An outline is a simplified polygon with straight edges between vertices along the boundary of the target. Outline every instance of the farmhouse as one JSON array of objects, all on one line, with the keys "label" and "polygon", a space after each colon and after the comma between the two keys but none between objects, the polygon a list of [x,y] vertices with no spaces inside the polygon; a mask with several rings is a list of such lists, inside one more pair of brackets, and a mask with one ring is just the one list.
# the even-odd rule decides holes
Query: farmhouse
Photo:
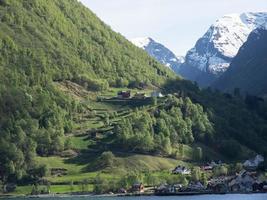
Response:
[{"label": "farmhouse", "polygon": [[133,98],[136,99],[145,99],[147,97],[145,93],[143,93],[137,92],[134,96]]},{"label": "farmhouse", "polygon": [[160,98],[165,96],[160,92],[158,91],[153,91],[152,93],[151,91],[151,97],[157,97]]},{"label": "farmhouse", "polygon": [[132,185],[131,192],[136,192],[143,193],[144,191],[144,185],[141,183],[136,183]]},{"label": "farmhouse", "polygon": [[187,175],[191,174],[191,170],[186,168],[187,167],[181,166],[180,165],[176,167],[172,172],[174,174],[180,174]]},{"label": "farmhouse", "polygon": [[123,99],[126,98],[130,98],[131,96],[131,91],[119,91],[117,94],[117,98]]}]

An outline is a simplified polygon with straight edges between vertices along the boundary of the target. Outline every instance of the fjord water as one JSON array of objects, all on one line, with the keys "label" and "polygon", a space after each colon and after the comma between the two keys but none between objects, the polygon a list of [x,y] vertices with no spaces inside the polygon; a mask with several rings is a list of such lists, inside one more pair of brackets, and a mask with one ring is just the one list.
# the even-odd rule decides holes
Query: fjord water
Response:
[{"label": "fjord water", "polygon": [[[94,200],[267,200],[267,194],[227,194],[225,195],[210,195],[190,196],[166,196],[162,197],[156,196],[150,196],[144,197],[146,196],[140,197],[101,197],[91,196],[63,197],[45,197],[40,199],[45,200]],[[18,200],[31,200],[34,198],[13,198],[11,199]]]}]

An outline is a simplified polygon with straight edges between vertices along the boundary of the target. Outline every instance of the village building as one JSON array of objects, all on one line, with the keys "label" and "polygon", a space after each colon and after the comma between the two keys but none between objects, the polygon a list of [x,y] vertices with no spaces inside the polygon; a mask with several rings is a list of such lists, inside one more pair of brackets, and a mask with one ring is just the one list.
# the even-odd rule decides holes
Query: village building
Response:
[{"label": "village building", "polygon": [[191,174],[191,170],[186,168],[187,167],[181,166],[180,165],[178,166],[173,170],[172,171],[173,174],[180,174],[187,175]]},{"label": "village building", "polygon": [[147,98],[146,94],[144,93],[137,92],[134,96],[133,98],[136,99],[143,99]]},{"label": "village building", "polygon": [[160,185],[157,189],[156,187],[155,193],[159,195],[169,194],[173,194],[179,192],[180,192],[183,186],[180,184],[169,185],[167,184],[164,184]]},{"label": "village building", "polygon": [[257,155],[256,157],[245,161],[243,164],[243,167],[247,170],[253,171],[254,170],[259,169],[257,168],[261,165],[260,164],[264,162],[264,157],[260,155]]},{"label": "village building", "polygon": [[119,91],[117,94],[117,98],[122,99],[130,98],[131,96],[131,91]]},{"label": "village building", "polygon": [[222,163],[221,161],[215,162],[216,161],[211,161],[211,162],[206,164],[201,167],[202,170],[206,171],[210,171],[215,167],[223,164]]},{"label": "village building", "polygon": [[208,184],[207,189],[212,191],[216,193],[225,193],[229,191],[228,184],[234,177],[235,179],[235,176],[221,176],[219,177],[213,178],[209,180]]},{"label": "village building", "polygon": [[156,188],[155,193],[158,194],[166,194],[170,192],[169,187],[167,184],[162,184]]},{"label": "village building", "polygon": [[123,188],[120,188],[118,191],[118,193],[124,194],[127,193],[127,190]]},{"label": "village building", "polygon": [[213,167],[209,165],[205,165],[201,167],[202,170],[206,171],[210,171],[214,168]]},{"label": "village building", "polygon": [[151,91],[151,97],[154,97],[161,98],[165,96],[160,92],[158,91],[153,91],[152,93]]},{"label": "village building", "polygon": [[254,192],[259,192],[263,191],[264,185],[264,183],[259,181],[257,181],[253,183],[252,187]]},{"label": "village building", "polygon": [[228,186],[229,186],[230,191],[235,192],[252,192],[253,190],[253,184],[255,183],[255,179],[251,174],[244,170],[243,170],[233,179],[229,182]]},{"label": "village building", "polygon": [[136,183],[132,185],[131,192],[135,192],[142,193],[144,192],[144,185],[141,183]]},{"label": "village building", "polygon": [[202,191],[206,189],[205,187],[201,182],[197,181],[198,182],[192,182],[188,185],[187,189],[190,191]]}]

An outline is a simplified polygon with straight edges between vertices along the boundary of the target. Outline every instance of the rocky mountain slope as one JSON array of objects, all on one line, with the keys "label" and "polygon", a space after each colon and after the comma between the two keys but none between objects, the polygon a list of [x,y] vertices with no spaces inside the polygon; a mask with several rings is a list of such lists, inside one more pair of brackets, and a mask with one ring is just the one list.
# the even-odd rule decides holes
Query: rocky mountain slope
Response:
[{"label": "rocky mountain slope", "polygon": [[232,62],[229,68],[212,86],[221,90],[229,92],[233,92],[235,88],[239,88],[243,93],[247,93],[255,95],[266,95],[267,93],[267,40],[267,30],[263,28],[259,28],[251,33],[248,39],[240,49],[238,53]]},{"label": "rocky mountain slope", "polygon": [[132,43],[136,45],[136,46],[145,50],[149,55],[153,57],[161,63],[163,64],[174,71],[174,72],[178,72],[181,65],[184,61],[184,57],[180,56],[176,56],[172,51],[163,45],[148,37],[143,37],[145,38],[136,38],[131,40]]},{"label": "rocky mountain slope", "polygon": [[267,13],[252,13],[234,14],[226,15],[216,21],[208,30],[203,37],[198,40],[194,48],[191,49],[187,54],[185,59],[185,63],[180,67],[179,73],[186,78],[198,82],[202,86],[207,86],[213,82],[217,78],[227,70],[231,62],[236,55],[239,49],[247,39],[248,35],[254,30],[267,22]]}]

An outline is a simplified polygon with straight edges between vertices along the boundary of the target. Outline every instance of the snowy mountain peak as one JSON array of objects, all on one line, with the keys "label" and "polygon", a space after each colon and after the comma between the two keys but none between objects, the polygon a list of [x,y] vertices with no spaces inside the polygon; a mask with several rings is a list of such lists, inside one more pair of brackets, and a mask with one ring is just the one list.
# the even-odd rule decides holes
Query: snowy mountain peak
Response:
[{"label": "snowy mountain peak", "polygon": [[[267,13],[265,12],[252,13],[251,11],[246,13],[238,14],[229,14],[224,16],[216,21],[208,30],[196,43],[195,47],[193,48],[187,53],[185,63],[182,67],[180,73],[187,78],[192,80],[197,81],[202,85],[209,85],[210,81],[219,76],[227,70],[232,60],[236,55],[241,47],[247,39],[250,33],[254,30],[260,27],[266,27],[267,21]],[[205,73],[210,75],[208,82],[207,80],[202,81],[205,77]],[[200,82],[206,82],[203,84]]]},{"label": "snowy mountain peak", "polygon": [[214,43],[214,47],[217,48],[220,53],[224,56],[232,58],[236,55],[238,51],[242,44],[246,41],[249,34],[255,29],[266,24],[267,20],[267,13],[244,13],[240,14],[232,14],[226,15],[216,21],[211,27],[206,34],[206,36],[209,36],[209,40]]},{"label": "snowy mountain peak", "polygon": [[139,38],[131,39],[131,42],[138,47],[144,49],[149,55],[153,57],[160,62],[169,68],[176,72],[179,70],[180,66],[184,61],[184,57],[179,57],[175,55],[172,51],[160,43],[156,41],[149,37],[141,37]]},{"label": "snowy mountain peak", "polygon": [[131,38],[131,42],[135,45],[140,48],[145,49],[145,47],[149,45],[149,43],[154,42],[154,40],[149,37],[140,37],[132,39]]}]

